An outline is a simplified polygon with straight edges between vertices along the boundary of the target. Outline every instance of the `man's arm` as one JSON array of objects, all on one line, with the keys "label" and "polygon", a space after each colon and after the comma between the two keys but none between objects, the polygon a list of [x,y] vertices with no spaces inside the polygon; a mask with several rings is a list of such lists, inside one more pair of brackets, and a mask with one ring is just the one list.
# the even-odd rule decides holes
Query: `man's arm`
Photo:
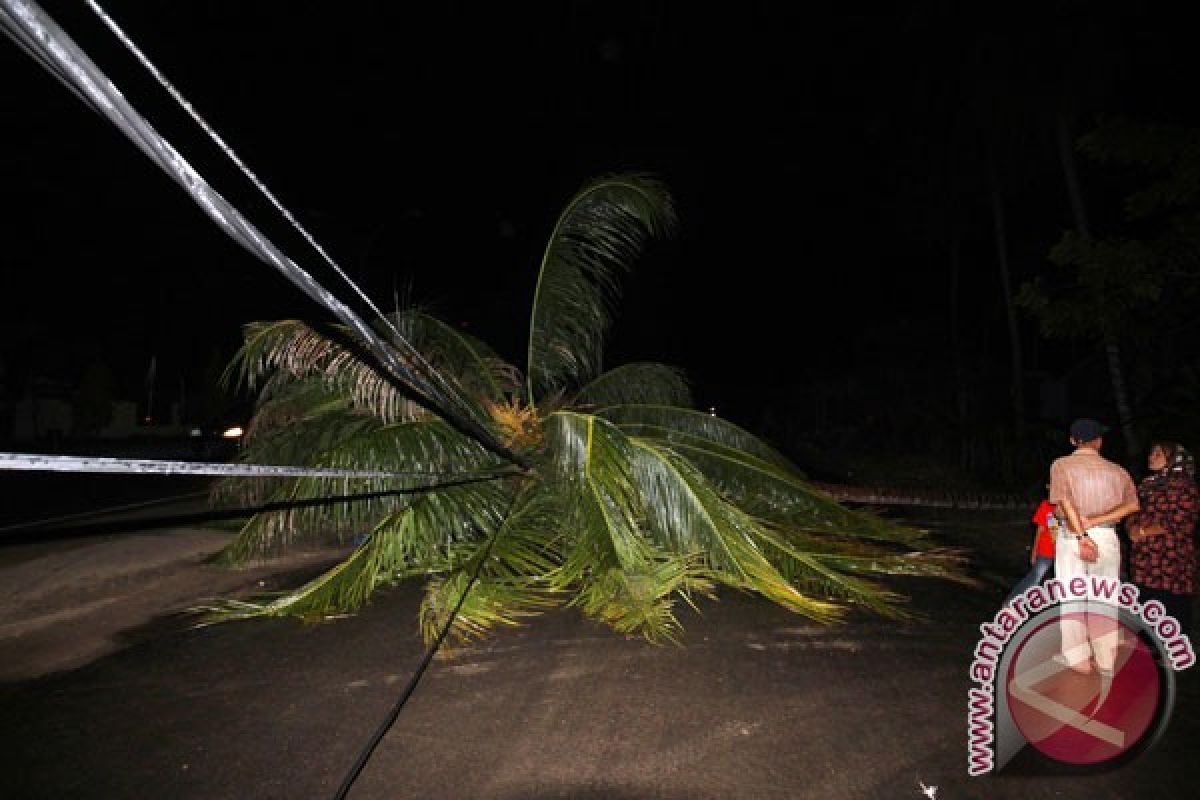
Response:
[{"label": "man's arm", "polygon": [[1058,507],[1065,513],[1067,521],[1068,527],[1073,533],[1082,533],[1088,529],[1083,523],[1083,519],[1076,509],[1072,500],[1068,497],[1063,496],[1058,503]]},{"label": "man's arm", "polygon": [[1109,511],[1095,517],[1087,518],[1081,518],[1081,522],[1088,527],[1113,524],[1140,510],[1140,505],[1135,498],[1133,501],[1124,503]]},{"label": "man's arm", "polygon": [[1126,517],[1139,511],[1140,505],[1136,489],[1129,475],[1122,470],[1122,495],[1120,503],[1115,507],[1094,518],[1082,520],[1090,526],[1115,524]]}]

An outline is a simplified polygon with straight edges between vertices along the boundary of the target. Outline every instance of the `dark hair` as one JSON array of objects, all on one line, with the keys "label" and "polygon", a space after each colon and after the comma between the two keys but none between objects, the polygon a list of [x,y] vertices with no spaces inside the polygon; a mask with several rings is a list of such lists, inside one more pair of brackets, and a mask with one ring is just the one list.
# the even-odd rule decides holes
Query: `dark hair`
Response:
[{"label": "dark hair", "polygon": [[1181,473],[1194,480],[1195,476],[1195,463],[1192,454],[1181,444],[1177,442],[1158,440],[1151,443],[1151,453],[1156,447],[1163,453],[1166,463],[1165,468],[1167,474]]},{"label": "dark hair", "polygon": [[1155,449],[1159,449],[1170,464],[1180,447],[1179,443],[1167,440],[1156,440],[1151,442],[1149,449],[1147,453],[1152,453]]}]

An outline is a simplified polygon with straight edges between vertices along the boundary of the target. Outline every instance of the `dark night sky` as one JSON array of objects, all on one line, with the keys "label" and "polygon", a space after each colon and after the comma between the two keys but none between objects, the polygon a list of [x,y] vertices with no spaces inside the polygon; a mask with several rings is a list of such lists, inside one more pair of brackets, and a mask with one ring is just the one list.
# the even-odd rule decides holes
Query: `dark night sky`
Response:
[{"label": "dark night sky", "polygon": [[[979,357],[1003,359],[1003,316],[989,242],[982,167],[969,159],[983,128],[1004,129],[1006,143],[1024,154],[1010,190],[1014,266],[1019,278],[1035,272],[1070,216],[1048,133],[1029,121],[1067,99],[1082,127],[1099,110],[1186,122],[1194,97],[1180,88],[1194,69],[1191,36],[1175,15],[1141,4],[1071,2],[995,5],[995,18],[964,16],[957,3],[897,4],[882,12],[845,4],[737,3],[702,12],[692,3],[635,2],[455,3],[178,2],[149,4],[112,0],[105,8],[377,302],[407,289],[520,361],[540,250],[561,204],[590,176],[628,168],[657,172],[676,192],[683,224],[677,240],[654,246],[631,281],[613,339],[611,361],[651,359],[680,364],[698,381],[702,403],[757,402],[806,371],[826,373],[876,360],[891,347],[944,355],[948,290],[944,257],[921,236],[933,164],[962,163],[960,211],[976,220],[961,292],[971,314],[967,332]],[[313,303],[225,238],[155,166],[6,40],[0,44],[4,229],[4,362],[12,382],[35,360],[64,370],[100,352],[135,388],[151,354],[164,372],[196,379],[214,346],[228,356],[242,321],[284,316],[324,319]],[[44,6],[214,186],[339,295],[329,271],[225,162],[80,3],[46,2]],[[1097,216],[1118,198],[1096,177]]]}]

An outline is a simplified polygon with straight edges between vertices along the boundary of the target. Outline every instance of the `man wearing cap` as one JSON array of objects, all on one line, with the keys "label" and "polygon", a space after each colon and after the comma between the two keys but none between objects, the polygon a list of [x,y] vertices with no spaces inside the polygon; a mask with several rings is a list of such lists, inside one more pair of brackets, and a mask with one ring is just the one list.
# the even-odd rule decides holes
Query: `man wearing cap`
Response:
[{"label": "man wearing cap", "polygon": [[[1115,526],[1121,519],[1139,510],[1136,489],[1128,471],[1099,455],[1107,427],[1092,419],[1077,419],[1069,427],[1070,442],[1076,448],[1073,453],[1055,460],[1050,469],[1049,502],[1056,504],[1066,517],[1067,526],[1057,543],[1054,576],[1066,583],[1079,574],[1119,579],[1121,556]],[[1116,653],[1116,626],[1090,617],[1087,628],[1077,619],[1064,620],[1061,628],[1063,656],[1068,666],[1081,673],[1090,673],[1092,668],[1089,649],[1097,667],[1102,673],[1112,672]],[[1081,546],[1085,551],[1092,549],[1084,539],[1094,543],[1097,552],[1094,561],[1081,557]]]}]

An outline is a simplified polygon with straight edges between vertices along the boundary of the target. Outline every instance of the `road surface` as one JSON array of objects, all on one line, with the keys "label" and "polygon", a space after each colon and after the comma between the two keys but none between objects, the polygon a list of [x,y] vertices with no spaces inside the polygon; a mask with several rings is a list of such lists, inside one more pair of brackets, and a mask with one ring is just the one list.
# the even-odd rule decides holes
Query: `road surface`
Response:
[{"label": "road surface", "polygon": [[[999,775],[970,779],[965,772],[968,669],[980,622],[992,617],[1019,568],[1029,530],[1019,516],[938,512],[928,520],[950,544],[977,544],[977,570],[996,579],[977,592],[941,582],[903,582],[923,620],[900,625],[861,615],[836,628],[815,625],[754,597],[730,592],[684,615],[684,645],[657,647],[616,635],[565,610],[437,659],[349,794],[357,800],[459,798],[539,799],[544,798],[821,798],[923,798],[936,785],[936,798],[1169,798],[1194,796],[1194,759],[1200,735],[1197,670],[1180,674],[1180,700],[1164,741],[1140,759],[1117,769],[1090,775],[1046,760],[1028,748]],[[423,655],[415,623],[420,594],[415,584],[385,594],[358,616],[314,627],[273,619],[190,630],[173,613],[190,595],[222,589],[197,556],[227,534],[196,530],[111,538],[112,546],[148,552],[177,541],[182,558],[158,565],[168,587],[201,576],[186,592],[147,592],[141,611],[163,604],[104,657],[68,671],[0,685],[0,758],[5,798],[322,798],[331,796]],[[46,603],[88,569],[87,545],[76,539],[9,566],[16,571],[59,556],[58,572],[16,588],[8,599],[40,592]],[[20,663],[23,653],[8,649],[2,659]],[[280,582],[303,576],[268,570]]]}]

